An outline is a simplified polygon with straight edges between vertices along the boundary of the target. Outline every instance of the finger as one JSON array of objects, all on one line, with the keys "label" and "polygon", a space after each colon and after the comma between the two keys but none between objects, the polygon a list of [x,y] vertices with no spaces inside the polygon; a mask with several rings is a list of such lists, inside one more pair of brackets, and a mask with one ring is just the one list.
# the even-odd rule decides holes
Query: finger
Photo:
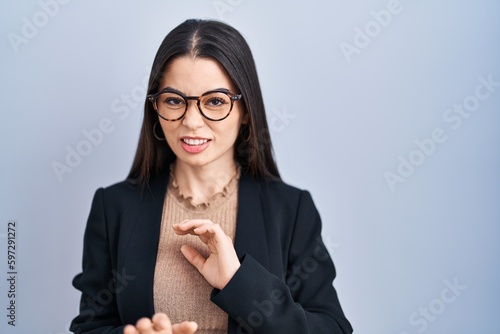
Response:
[{"label": "finger", "polygon": [[152,317],[152,321],[154,330],[159,331],[163,331],[160,333],[170,334],[172,331],[172,327],[171,322],[167,315],[164,313],[157,313]]},{"label": "finger", "polygon": [[200,227],[197,228],[193,230],[193,235],[197,236],[204,244],[208,245],[210,241],[215,242],[215,243],[218,241],[216,237],[215,233],[210,232],[205,229],[200,230]]},{"label": "finger", "polygon": [[138,330],[137,330],[135,326],[131,325],[126,325],[124,328],[124,334],[140,334]]},{"label": "finger", "polygon": [[197,227],[207,224],[214,224],[211,220],[205,219],[192,219],[190,220],[186,220],[179,223],[174,224],[173,227],[174,231],[179,234],[185,234],[189,233],[189,231]]},{"label": "finger", "polygon": [[177,235],[182,235],[193,234],[195,233],[191,230],[193,229],[184,230],[177,224],[173,224],[172,227],[174,231]]},{"label": "finger", "polygon": [[206,260],[197,250],[192,247],[188,245],[184,245],[180,248],[182,253],[189,263],[191,263],[201,274],[201,272],[206,261]]},{"label": "finger", "polygon": [[205,224],[198,227],[196,227],[192,230],[198,235],[208,233],[215,234],[218,236],[225,235],[224,231],[222,229],[219,224]]},{"label": "finger", "polygon": [[136,327],[140,334],[154,334],[153,327],[151,320],[148,318],[142,318],[137,321]]},{"label": "finger", "polygon": [[198,327],[197,323],[192,321],[185,321],[183,322],[178,324],[174,324],[172,327],[173,331],[173,334],[191,334],[195,333]]},{"label": "finger", "polygon": [[207,224],[196,228],[193,230],[195,234],[199,236],[202,241],[207,245],[210,241],[214,242],[214,247],[215,245],[219,250],[221,247],[226,248],[230,246],[232,247],[232,241],[225,233],[222,229],[219,224],[213,224],[209,225]]}]

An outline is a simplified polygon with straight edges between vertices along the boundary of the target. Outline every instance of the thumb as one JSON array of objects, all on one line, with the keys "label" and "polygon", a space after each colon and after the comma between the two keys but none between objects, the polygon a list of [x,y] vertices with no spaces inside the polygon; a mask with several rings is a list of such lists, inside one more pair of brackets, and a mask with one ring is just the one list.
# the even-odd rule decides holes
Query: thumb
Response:
[{"label": "thumb", "polygon": [[189,245],[184,245],[181,247],[181,251],[184,256],[187,260],[189,262],[201,273],[201,272],[206,261],[206,259],[195,249]]}]

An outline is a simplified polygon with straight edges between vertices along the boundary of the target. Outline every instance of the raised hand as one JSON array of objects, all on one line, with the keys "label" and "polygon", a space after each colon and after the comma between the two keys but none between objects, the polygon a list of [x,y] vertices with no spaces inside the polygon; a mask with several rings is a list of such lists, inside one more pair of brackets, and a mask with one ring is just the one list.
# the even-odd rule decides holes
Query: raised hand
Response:
[{"label": "raised hand", "polygon": [[236,272],[240,266],[240,263],[233,245],[231,238],[224,233],[220,226],[207,219],[195,219],[184,221],[178,224],[174,224],[173,228],[176,234],[181,235],[191,234],[199,237],[201,241],[207,245],[210,253],[207,259],[191,246],[185,244],[181,248],[181,252],[190,263],[202,274],[209,284],[218,289],[223,289]]},{"label": "raised hand", "polygon": [[142,318],[138,320],[135,326],[131,325],[125,326],[124,330],[124,334],[192,334],[196,332],[198,326],[195,322],[191,322],[187,321],[177,324],[172,325],[170,320],[166,314],[162,313],[156,313],[151,320],[148,318]]}]

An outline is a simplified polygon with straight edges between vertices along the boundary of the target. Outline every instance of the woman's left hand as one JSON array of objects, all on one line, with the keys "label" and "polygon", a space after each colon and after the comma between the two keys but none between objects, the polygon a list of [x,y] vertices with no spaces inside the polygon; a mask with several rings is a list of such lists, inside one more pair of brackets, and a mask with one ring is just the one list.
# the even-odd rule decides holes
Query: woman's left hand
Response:
[{"label": "woman's left hand", "polygon": [[195,219],[184,221],[178,224],[174,224],[173,228],[176,234],[181,235],[191,234],[199,237],[201,241],[207,245],[211,255],[206,258],[200,254],[197,250],[188,245],[183,245],[180,250],[185,257],[204,277],[212,287],[222,290],[240,267],[240,263],[230,237],[226,235],[219,225],[207,219]]}]

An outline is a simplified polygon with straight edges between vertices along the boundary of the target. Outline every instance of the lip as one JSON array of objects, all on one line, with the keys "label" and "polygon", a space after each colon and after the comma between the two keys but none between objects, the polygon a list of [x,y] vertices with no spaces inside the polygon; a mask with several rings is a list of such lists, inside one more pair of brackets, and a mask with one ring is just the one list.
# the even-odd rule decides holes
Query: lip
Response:
[{"label": "lip", "polygon": [[[188,153],[195,154],[200,153],[206,149],[209,145],[211,141],[209,138],[197,137],[185,136],[180,138],[180,143],[182,148]],[[202,144],[196,145],[191,145],[187,144],[184,140],[199,140],[203,141],[206,140],[206,142]]]}]

